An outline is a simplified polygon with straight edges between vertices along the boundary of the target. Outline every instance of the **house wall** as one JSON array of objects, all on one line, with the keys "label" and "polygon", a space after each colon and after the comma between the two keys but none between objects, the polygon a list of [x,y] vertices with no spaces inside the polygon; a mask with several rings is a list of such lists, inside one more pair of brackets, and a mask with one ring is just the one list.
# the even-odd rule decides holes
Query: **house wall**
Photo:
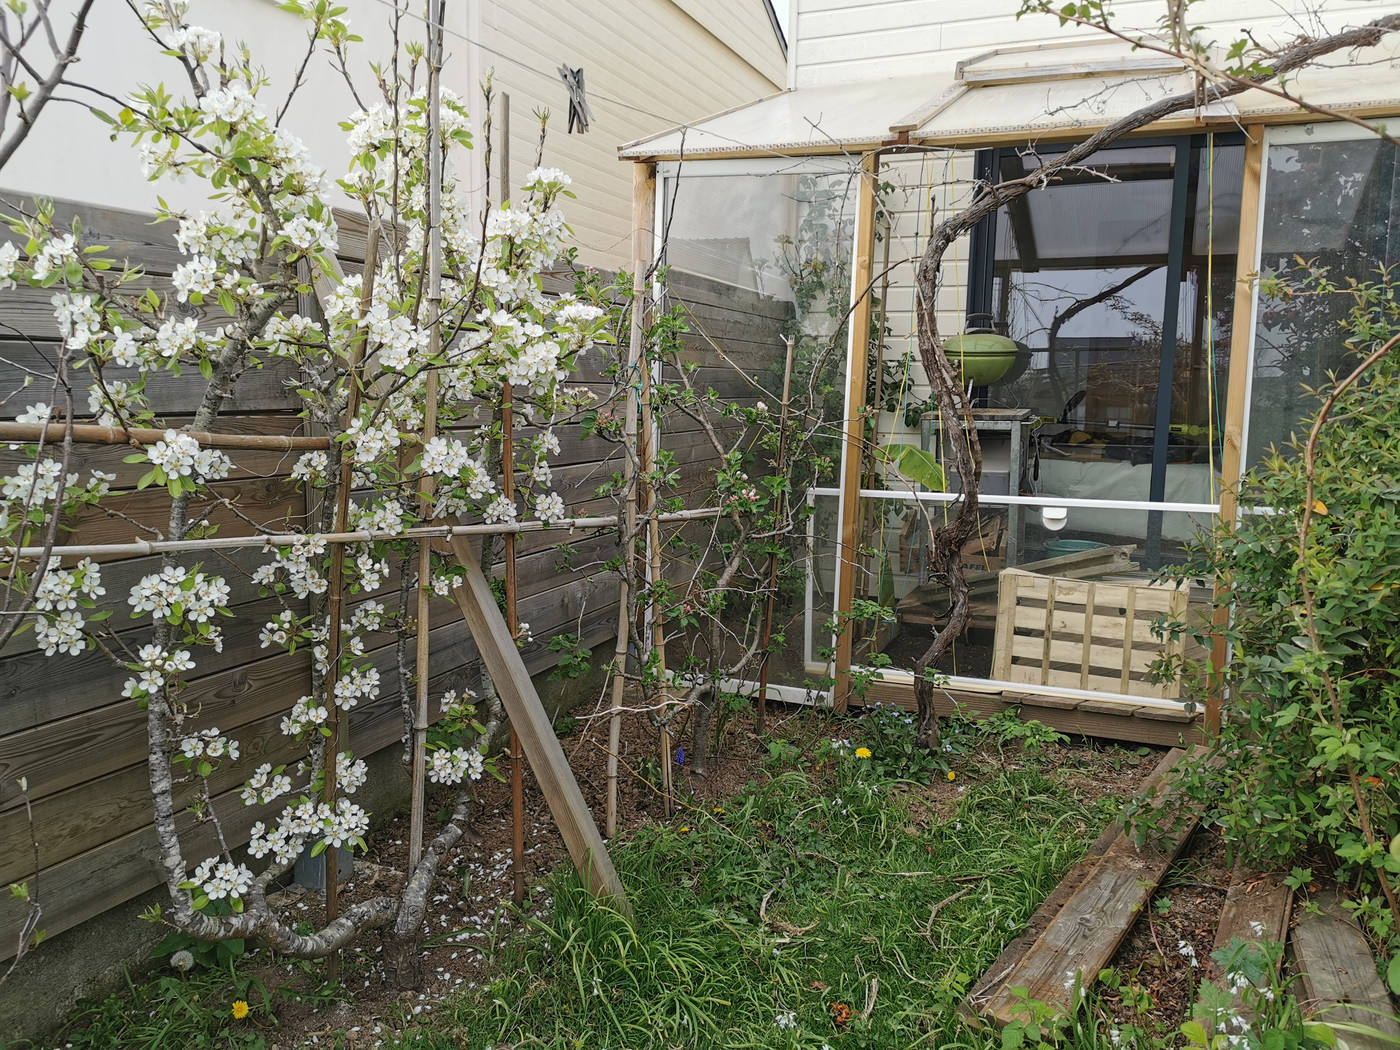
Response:
[{"label": "house wall", "polygon": [[[951,73],[957,62],[997,48],[1103,38],[1102,31],[1061,25],[1053,15],[1032,15],[1017,19],[1019,0],[991,0],[973,5],[960,0],[792,0],[794,86],[805,87],[888,77]],[[1206,27],[1206,37],[1224,43],[1236,38],[1240,26],[1248,24],[1258,40],[1289,40],[1303,33],[1316,36],[1399,9],[1396,4],[1361,0],[1287,0],[1204,0],[1191,6],[1191,24]],[[1160,0],[1124,0],[1112,6],[1115,26],[1147,33],[1155,29],[1165,9]]]}]

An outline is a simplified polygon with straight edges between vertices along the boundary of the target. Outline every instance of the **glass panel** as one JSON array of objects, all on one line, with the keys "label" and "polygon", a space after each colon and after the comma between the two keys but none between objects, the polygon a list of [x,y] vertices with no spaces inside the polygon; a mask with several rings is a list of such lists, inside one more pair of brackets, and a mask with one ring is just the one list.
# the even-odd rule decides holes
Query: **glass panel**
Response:
[{"label": "glass panel", "polygon": [[[1170,395],[1169,432],[1161,454],[1156,429],[1162,370],[1163,312],[1166,304],[1177,147],[1147,146],[1107,150],[1088,159],[1083,170],[998,212],[991,302],[996,326],[1023,345],[1024,353],[1005,378],[984,392],[988,407],[1029,409],[1038,420],[1031,473],[1032,491],[1074,498],[1150,499],[1155,464],[1162,499],[1210,504],[1217,496],[1243,153],[1241,146],[1214,146],[1203,136],[1191,146]],[[1002,152],[998,160],[1003,178],[1024,175],[1040,161]]]},{"label": "glass panel", "polygon": [[[1299,276],[1298,257],[1327,269],[1329,280],[1342,287],[1349,280],[1373,281],[1379,268],[1394,261],[1400,249],[1400,179],[1394,147],[1375,139],[1275,144],[1268,146],[1260,273]],[[1329,373],[1345,368],[1347,355],[1339,325],[1352,303],[1342,295],[1311,301],[1303,308],[1285,299],[1272,299],[1260,293],[1257,315],[1246,466],[1257,464],[1270,447],[1284,444],[1316,402],[1306,389],[1325,385]]]},{"label": "glass panel", "polygon": [[[1179,681],[1167,685],[1154,681],[1150,665],[1166,657],[1195,676],[1209,655],[1202,645],[1186,638],[1175,644],[1153,635],[1152,622],[1175,616],[1196,628],[1209,619],[1213,580],[1192,581],[1172,613],[1165,592],[1152,584],[1147,552],[1151,525],[1149,512],[1100,508],[1068,508],[1064,527],[1053,531],[1045,527],[1042,506],[1014,508],[1021,520],[1012,525],[1013,508],[983,507],[981,532],[961,552],[971,591],[971,623],[937,668],[950,676],[1011,681],[1026,689],[1037,684],[1135,697],[1177,698],[1183,692]],[[892,610],[892,619],[858,648],[858,660],[867,665],[887,660],[892,668],[912,672],[948,613],[948,588],[926,578],[928,523],[939,524],[945,505],[908,499],[867,499],[864,508],[876,527],[873,551],[859,575],[858,594]],[[1043,598],[1022,603],[1013,617],[999,619],[998,606],[1011,540],[1019,528],[1021,572],[1052,580],[1060,596],[1051,639],[1054,647],[1048,676],[1038,658],[1029,660],[1030,650],[1044,642],[1048,616]],[[1181,559],[1183,545],[1212,523],[1213,514],[1160,513],[1163,554],[1168,562]],[[1083,615],[1091,584],[1095,608],[1086,651]],[[1132,590],[1132,610],[1125,597]]]},{"label": "glass panel", "polygon": [[[817,434],[814,454],[803,454],[792,466],[792,500],[804,507],[810,489],[839,485],[850,275],[857,181],[847,168],[816,160],[742,174],[708,174],[705,162],[689,162],[664,184],[668,305],[682,307],[689,330],[683,338],[696,385],[716,390],[722,402],[752,406],[761,400],[776,411],[783,390],[784,337],[795,339],[792,412]],[[837,519],[835,498],[823,497],[815,499],[810,558],[806,526],[791,538],[774,613],[774,633],[783,643],[770,659],[769,683],[800,689],[825,688],[833,606]],[[662,422],[663,442],[692,473],[698,492],[705,489],[704,471],[714,469],[713,449],[694,423],[677,419]],[[675,658],[711,662],[705,642],[690,639],[691,651]],[[715,414],[714,421],[726,434],[735,434],[734,419]],[[746,468],[754,478],[769,472],[770,467],[758,461]],[[715,551],[713,541],[696,543],[697,551]],[[722,544],[727,523],[721,521],[715,538]],[[756,660],[748,677],[757,678]]]}]

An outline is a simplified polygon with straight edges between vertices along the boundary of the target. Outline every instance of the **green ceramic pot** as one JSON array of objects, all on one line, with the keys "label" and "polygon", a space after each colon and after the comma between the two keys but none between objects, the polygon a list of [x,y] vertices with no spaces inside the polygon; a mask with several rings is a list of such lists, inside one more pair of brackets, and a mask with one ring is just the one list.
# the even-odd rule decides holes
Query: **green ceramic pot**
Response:
[{"label": "green ceramic pot", "polygon": [[960,365],[963,381],[978,386],[987,386],[997,382],[1009,371],[1016,359],[1019,349],[1016,343],[1009,337],[990,332],[971,331],[965,334],[951,337],[945,341],[945,350],[950,362]]}]

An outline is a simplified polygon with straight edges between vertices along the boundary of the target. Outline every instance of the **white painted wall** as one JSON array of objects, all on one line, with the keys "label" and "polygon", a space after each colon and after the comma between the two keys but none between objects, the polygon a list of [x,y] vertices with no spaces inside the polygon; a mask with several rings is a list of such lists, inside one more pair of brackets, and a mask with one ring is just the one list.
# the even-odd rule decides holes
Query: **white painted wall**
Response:
[{"label": "white painted wall", "polygon": [[[1103,37],[1101,31],[1060,26],[1056,17],[1039,15],[1016,18],[1020,0],[844,0],[792,0],[794,86],[830,84],[885,77],[950,73],[957,62],[996,48]],[[1240,26],[1248,25],[1260,41],[1285,41],[1304,33],[1314,37],[1400,9],[1400,5],[1386,0],[1203,0],[1191,7],[1192,23],[1208,28],[1207,37],[1221,43],[1237,38]],[[1128,31],[1151,32],[1166,10],[1165,0],[1122,0],[1113,7],[1115,25]]]},{"label": "white painted wall", "polygon": [[[567,210],[584,263],[612,268],[629,259],[631,167],[616,160],[616,145],[675,123],[689,122],[777,90],[786,76],[783,55],[761,0],[613,0],[608,5],[567,3],[556,0],[469,0],[449,4],[444,83],[478,106],[480,76],[494,68],[496,87],[512,95],[512,169],[517,183],[535,162],[539,128],[532,111],[546,108],[552,113],[544,161],[571,173],[578,198]],[[31,135],[0,174],[0,199],[42,195],[140,211],[152,211],[158,193],[176,208],[203,206],[203,195],[195,184],[149,184],[127,142],[110,142],[105,125],[76,105],[50,104]],[[177,92],[183,73],[174,60],[160,54],[122,0],[98,0],[73,75],[118,96],[157,81]],[[260,96],[279,109],[306,50],[304,24],[269,0],[194,0],[189,20],[219,30],[228,41],[245,41],[271,80]],[[343,174],[349,157],[338,122],[357,108],[343,77],[318,53],[285,122],[334,178]],[[390,0],[340,0],[363,43],[355,46],[353,71],[361,98],[371,104],[377,91],[368,65],[390,55]],[[561,63],[584,68],[595,121],[587,135],[567,136],[567,95],[556,70]],[[422,20],[404,17],[403,37],[423,40]],[[480,165],[463,179],[468,191],[482,191]]]}]

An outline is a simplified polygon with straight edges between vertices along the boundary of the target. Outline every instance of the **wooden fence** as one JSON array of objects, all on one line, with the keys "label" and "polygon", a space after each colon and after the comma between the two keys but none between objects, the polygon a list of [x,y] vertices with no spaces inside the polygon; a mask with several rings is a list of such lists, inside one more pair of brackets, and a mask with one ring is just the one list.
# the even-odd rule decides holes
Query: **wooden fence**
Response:
[{"label": "wooden fence", "polygon": [[[160,882],[147,776],[145,717],[136,702],[120,696],[128,672],[91,647],[78,656],[44,657],[27,631],[0,651],[0,884],[26,879],[36,884],[44,906],[43,926],[50,937],[143,893]],[[223,575],[232,588],[222,650],[202,649],[185,694],[200,727],[215,726],[240,740],[244,762],[214,773],[209,785],[230,843],[244,844],[254,821],[271,819],[278,807],[243,807],[237,797],[247,763],[293,761],[297,749],[278,730],[280,718],[310,687],[310,654],[275,652],[259,647],[259,628],[281,608],[276,599],[260,597],[248,574],[265,556],[252,549],[214,553],[202,560],[206,570]],[[617,577],[603,566],[617,551],[614,534],[569,537],[567,559],[557,534],[523,534],[518,544],[519,615],[534,635],[521,654],[533,674],[557,662],[548,641],[568,632],[601,654],[615,630]],[[163,489],[135,490],[141,467],[123,463],[127,447],[77,446],[72,470],[101,469],[118,475],[105,506],[122,517],[91,508],[78,515],[63,542],[122,542],[138,537],[137,522],[160,529],[169,505]],[[697,322],[755,366],[773,349],[786,308],[749,293],[678,275]],[[232,455],[237,469],[217,490],[265,528],[296,527],[305,523],[306,494],[288,477],[298,453],[246,451]],[[25,369],[51,374],[56,332],[46,289],[18,288],[0,294],[0,393],[19,389]],[[144,270],[142,281],[163,291],[180,259],[170,226],[153,226],[139,214],[59,204],[60,223],[80,215],[88,238]],[[221,431],[272,434],[304,433],[299,400],[286,383],[286,370],[276,362],[243,378],[216,427]],[[572,514],[611,514],[616,505],[595,491],[618,467],[613,445],[575,430],[562,435],[562,454],[554,459],[556,484]],[[366,638],[369,657],[382,676],[381,699],[351,711],[349,746],[360,757],[401,742],[404,732],[394,637],[384,632]],[[432,692],[465,684],[465,669],[477,651],[455,605],[440,598],[432,604]],[[682,490],[700,488],[712,465],[713,449],[695,426],[667,419],[665,443],[682,471]],[[155,411],[176,428],[187,422],[205,381],[197,374],[152,376],[145,392]],[[104,601],[119,624],[129,616],[126,595],[139,578],[159,569],[158,557],[114,560],[103,565]],[[358,270],[364,247],[364,223],[341,216],[341,255],[346,271]],[[179,818],[189,858],[215,853],[211,828],[185,813]],[[0,960],[13,954],[23,909],[0,907]],[[571,382],[608,393],[595,351]],[[210,513],[222,535],[248,534],[249,524],[225,508]],[[3,414],[11,416],[48,394],[39,383],[10,397]],[[702,380],[743,398],[748,387],[727,368]],[[37,879],[30,842],[31,828],[15,781],[26,777],[39,853]],[[706,341],[695,335],[689,341],[705,373],[720,363]],[[0,469],[8,473],[26,459],[24,451],[0,449]],[[148,625],[122,633],[137,646]],[[392,579],[379,594],[354,596],[356,602],[391,594]],[[75,402],[85,409],[86,389],[79,381]]]}]

